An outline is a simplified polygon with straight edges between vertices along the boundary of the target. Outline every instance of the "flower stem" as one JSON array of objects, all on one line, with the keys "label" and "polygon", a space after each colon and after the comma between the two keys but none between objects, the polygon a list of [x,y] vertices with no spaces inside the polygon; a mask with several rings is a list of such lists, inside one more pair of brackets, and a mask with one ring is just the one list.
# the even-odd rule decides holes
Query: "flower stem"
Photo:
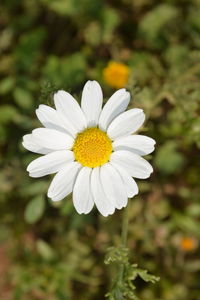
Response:
[{"label": "flower stem", "polygon": [[125,209],[124,207],[124,209],[122,223],[121,241],[121,244],[125,247],[126,247],[128,232],[129,216],[129,208],[128,203]]},{"label": "flower stem", "polygon": [[[128,232],[129,216],[129,211],[128,204],[125,209],[124,207],[123,215],[122,224],[121,241],[121,246],[126,247],[127,241]],[[124,264],[122,264],[120,265],[119,274],[119,280],[121,284],[123,282],[124,268]]]}]

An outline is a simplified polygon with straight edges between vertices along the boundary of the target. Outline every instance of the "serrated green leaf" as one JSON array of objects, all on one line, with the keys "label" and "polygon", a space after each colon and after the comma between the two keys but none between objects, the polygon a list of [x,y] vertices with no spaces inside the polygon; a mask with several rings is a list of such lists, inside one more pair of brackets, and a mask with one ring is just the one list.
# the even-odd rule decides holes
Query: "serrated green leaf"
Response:
[{"label": "serrated green leaf", "polygon": [[159,281],[159,277],[157,277],[151,274],[149,274],[147,270],[139,269],[138,268],[137,272],[140,277],[146,282],[156,283],[154,282]]}]

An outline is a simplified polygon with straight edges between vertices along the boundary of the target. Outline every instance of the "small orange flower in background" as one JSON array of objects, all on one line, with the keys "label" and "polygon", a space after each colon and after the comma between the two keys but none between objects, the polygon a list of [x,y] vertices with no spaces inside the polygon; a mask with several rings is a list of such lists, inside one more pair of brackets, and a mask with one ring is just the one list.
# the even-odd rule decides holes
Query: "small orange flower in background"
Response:
[{"label": "small orange flower in background", "polygon": [[189,251],[187,252],[194,250],[196,248],[197,244],[195,239],[190,237],[184,237],[181,239],[181,243],[180,245],[182,250],[185,251]]},{"label": "small orange flower in background", "polygon": [[123,63],[115,62],[110,62],[107,66],[103,71],[103,77],[106,83],[112,87],[116,88],[118,88],[116,89],[125,87],[128,81],[129,76],[130,72],[130,68],[124,64]]}]

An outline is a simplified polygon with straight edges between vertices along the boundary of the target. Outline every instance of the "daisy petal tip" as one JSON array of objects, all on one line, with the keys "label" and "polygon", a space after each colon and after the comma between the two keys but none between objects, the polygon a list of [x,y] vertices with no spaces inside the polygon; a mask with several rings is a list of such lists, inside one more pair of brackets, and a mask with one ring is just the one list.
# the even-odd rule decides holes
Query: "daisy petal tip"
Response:
[{"label": "daisy petal tip", "polygon": [[143,119],[144,120],[145,120],[145,116],[146,117],[144,112],[143,109],[139,108],[138,109],[138,113],[141,114],[141,115]]},{"label": "daisy petal tip", "polygon": [[80,215],[85,215],[89,214],[90,211],[86,211],[80,210],[78,211],[75,207],[76,212]]},{"label": "daisy petal tip", "polygon": [[119,91],[122,92],[129,92],[125,90],[127,89],[123,88],[122,88],[117,90],[119,93]]},{"label": "daisy petal tip", "polygon": [[41,176],[37,176],[36,174],[29,172],[29,177],[33,178],[37,178]]},{"label": "daisy petal tip", "polygon": [[105,218],[109,216],[109,214],[105,214],[101,213],[101,215]]},{"label": "daisy petal tip", "polygon": [[57,96],[58,91],[57,91],[53,93],[53,98],[55,99],[56,94]]},{"label": "daisy petal tip", "polygon": [[22,139],[24,142],[26,138],[27,139],[32,135],[30,134],[25,134],[22,138]]},{"label": "daisy petal tip", "polygon": [[99,208],[98,210],[102,216],[106,218],[107,217],[110,215],[112,215],[112,213],[107,212],[103,211],[99,211]]},{"label": "daisy petal tip", "polygon": [[143,179],[146,179],[150,177],[153,172],[153,167],[150,171],[149,169],[149,173],[148,176],[147,176]]},{"label": "daisy petal tip", "polygon": [[47,193],[47,197],[51,199],[53,198],[53,194],[51,190],[49,189]]},{"label": "daisy petal tip", "polygon": [[75,212],[77,212],[80,216],[82,213],[82,211],[78,210],[77,209],[74,205]]},{"label": "daisy petal tip", "polygon": [[35,113],[39,120],[39,117],[40,113],[43,113],[44,109],[43,110],[44,105],[41,104],[36,108]]},{"label": "daisy petal tip", "polygon": [[129,91],[128,91],[124,88],[118,90],[116,91],[120,93],[122,98],[127,99],[128,103],[130,101],[131,95]]},{"label": "daisy petal tip", "polygon": [[41,128],[36,128],[32,130],[32,133],[33,135],[37,133],[39,129],[39,132]]},{"label": "daisy petal tip", "polygon": [[96,86],[96,83],[99,87],[99,83],[95,80],[88,80],[85,85],[86,85],[90,84],[88,85],[95,84]]},{"label": "daisy petal tip", "polygon": [[102,212],[100,213],[104,216],[102,217],[108,217],[114,214],[115,210],[114,208],[113,210],[106,213],[102,213]]},{"label": "daisy petal tip", "polygon": [[21,143],[22,145],[26,150],[25,142],[23,139]]},{"label": "daisy petal tip", "polygon": [[130,197],[128,198],[132,198],[139,194],[139,191],[135,192],[134,192],[128,196]]},{"label": "daisy petal tip", "polygon": [[52,202],[58,202],[62,201],[62,199],[50,198]]},{"label": "daisy petal tip", "polygon": [[102,92],[100,84],[95,80],[88,80],[85,85],[83,91],[85,90],[86,91],[90,93],[94,92],[98,92],[100,94],[101,98],[103,97],[102,94]]},{"label": "daisy petal tip", "polygon": [[120,210],[126,207],[126,205],[120,205],[122,206],[118,206],[117,209],[118,210]]},{"label": "daisy petal tip", "polygon": [[101,85],[97,82],[99,81],[94,80],[92,82],[100,86]]},{"label": "daisy petal tip", "polygon": [[63,95],[65,92],[64,90],[60,90],[56,91],[53,95],[54,101],[56,101],[56,98]]},{"label": "daisy petal tip", "polygon": [[66,91],[62,90],[64,89],[59,89],[61,90],[56,91],[54,95],[56,94],[60,94]]},{"label": "daisy petal tip", "polygon": [[89,80],[85,83],[85,87],[88,87],[88,89],[93,81]]}]

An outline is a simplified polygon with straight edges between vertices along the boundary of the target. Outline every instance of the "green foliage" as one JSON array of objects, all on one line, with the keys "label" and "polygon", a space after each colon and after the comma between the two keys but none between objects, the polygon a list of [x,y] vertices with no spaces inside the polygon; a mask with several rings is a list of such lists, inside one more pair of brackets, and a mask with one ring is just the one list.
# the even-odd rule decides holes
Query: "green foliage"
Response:
[{"label": "green foliage", "polygon": [[178,11],[174,6],[167,4],[160,4],[153,9],[144,16],[140,23],[140,29],[142,34],[143,34],[146,41],[149,45],[158,48],[164,46],[165,39],[168,33],[168,27],[173,26],[173,22],[178,16]]},{"label": "green foliage", "polygon": [[[199,154],[200,144],[200,1],[170,0],[165,1],[133,0],[110,1],[100,0],[18,0],[1,1],[0,66],[0,214],[1,221],[0,236],[0,300],[64,300],[68,299],[91,300],[102,300],[109,289],[111,297],[137,297],[143,300],[198,300],[200,287],[199,280],[200,269],[199,256],[200,237],[199,230],[200,206],[199,198],[200,166]],[[105,100],[115,91],[104,81],[102,70],[110,60],[123,62],[130,68],[131,74],[127,86],[133,97],[129,107],[141,107],[146,113],[146,122],[140,133],[150,136],[156,140],[156,151],[148,157],[155,170],[148,181],[138,180],[140,194],[130,201],[130,219],[128,246],[130,250],[118,248],[111,249],[106,259],[110,266],[102,264],[107,247],[118,244],[121,227],[121,211],[106,219],[100,216],[95,209],[88,215],[78,215],[73,208],[71,196],[59,203],[53,203],[45,198],[51,180],[48,176],[43,178],[29,178],[26,169],[28,163],[39,156],[24,149],[21,144],[23,135],[42,125],[36,120],[35,109],[42,103],[53,106],[53,93],[61,88],[70,92],[80,99],[83,84],[89,79],[98,79],[102,86]],[[192,250],[184,249],[182,241],[185,237],[195,240]],[[154,285],[143,282],[157,280],[144,270],[160,276],[161,280]],[[123,283],[116,275],[123,265]],[[129,262],[137,262],[141,269]],[[109,288],[112,278],[113,286]]]},{"label": "green foliage", "polygon": [[0,94],[3,95],[11,91],[15,84],[15,79],[11,77],[7,77],[3,79],[0,82]]},{"label": "green foliage", "polygon": [[49,56],[49,57],[43,70],[43,74],[44,78],[46,78],[50,80],[59,87],[67,86],[69,89],[73,88],[82,82],[85,78],[85,74],[86,62],[84,56],[80,53],[74,53],[73,55],[65,57],[61,59],[55,56]]},{"label": "green foliage", "polygon": [[160,170],[164,173],[168,174],[172,174],[181,169],[183,165],[184,161],[184,156],[176,150],[177,146],[175,142],[169,142],[171,141],[164,143],[164,146],[160,147],[157,153],[155,160],[156,165],[158,169],[159,170]]},{"label": "green foliage", "polygon": [[106,265],[113,263],[117,264],[119,271],[118,276],[113,280],[112,287],[110,292],[105,295],[110,300],[119,300],[128,299],[139,300],[136,294],[135,289],[136,291],[136,286],[134,282],[138,276],[144,281],[154,283],[160,280],[155,276],[148,273],[148,271],[140,268],[138,268],[137,264],[131,264],[129,261],[129,250],[121,245],[120,247],[116,248],[109,248],[105,261]]},{"label": "green foliage", "polygon": [[43,260],[51,261],[55,256],[55,254],[53,250],[46,242],[42,240],[38,240],[36,245],[38,253],[45,259]]},{"label": "green foliage", "polygon": [[17,120],[18,116],[19,116],[17,111],[15,107],[8,104],[6,105],[7,104],[0,106],[0,124],[5,125],[3,124],[11,123],[9,122]]},{"label": "green foliage", "polygon": [[16,88],[14,91],[13,96],[16,102],[19,106],[20,107],[23,109],[27,109],[32,107],[33,103],[33,98],[30,92],[25,90],[25,89],[20,88]]}]

